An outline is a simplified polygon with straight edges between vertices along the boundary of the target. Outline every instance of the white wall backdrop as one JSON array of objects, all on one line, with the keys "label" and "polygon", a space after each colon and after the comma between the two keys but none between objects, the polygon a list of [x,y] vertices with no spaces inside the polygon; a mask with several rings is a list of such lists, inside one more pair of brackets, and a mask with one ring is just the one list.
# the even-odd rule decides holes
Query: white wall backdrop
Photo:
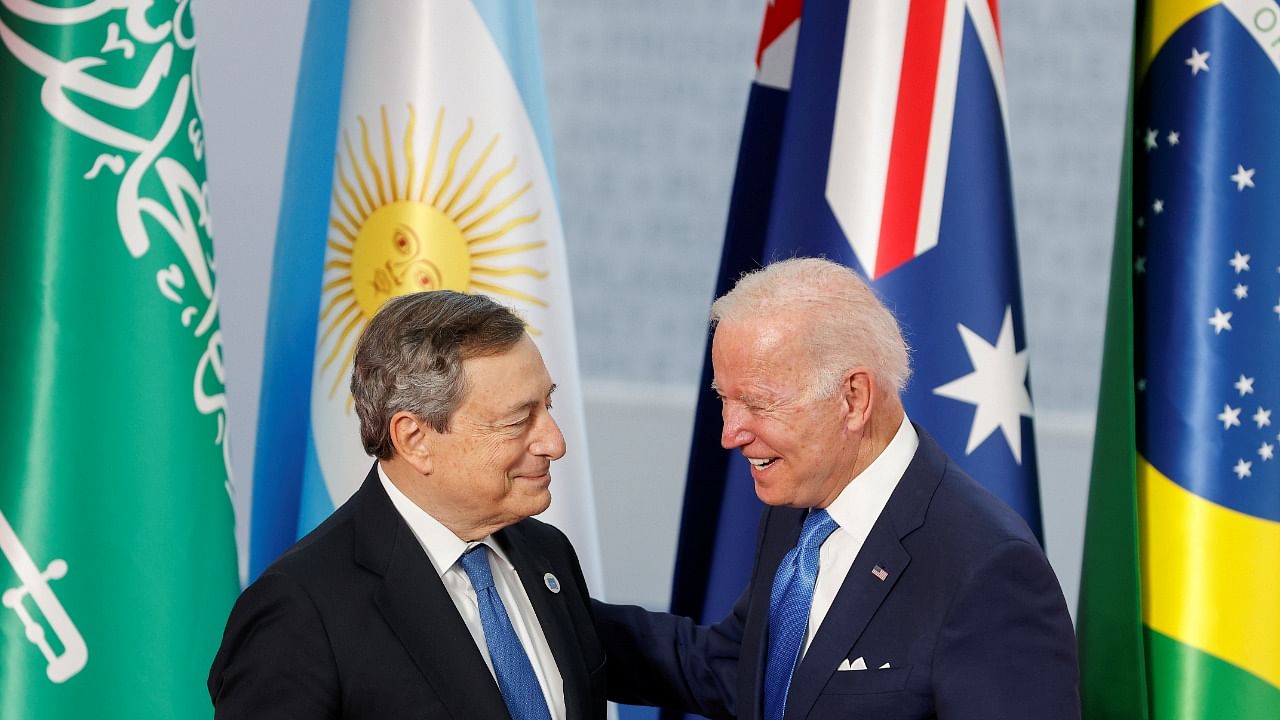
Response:
[{"label": "white wall backdrop", "polygon": [[[668,594],[703,343],[762,9],[762,0],[655,1],[640,3],[544,0],[538,8],[587,405],[588,431],[609,599],[665,607]],[[1073,607],[1077,589],[1131,43],[1131,8],[1112,0],[1048,3],[1035,0],[1001,2],[1014,178],[1048,552]],[[247,517],[265,318],[282,175],[307,6],[306,0],[194,0],[226,354],[233,460],[242,518]]]}]

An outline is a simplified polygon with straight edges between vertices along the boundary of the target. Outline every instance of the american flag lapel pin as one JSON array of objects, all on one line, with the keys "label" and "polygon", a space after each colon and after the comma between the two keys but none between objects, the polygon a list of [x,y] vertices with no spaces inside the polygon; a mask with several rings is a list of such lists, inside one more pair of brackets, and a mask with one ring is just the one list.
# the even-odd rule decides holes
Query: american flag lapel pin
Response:
[{"label": "american flag lapel pin", "polygon": [[871,572],[876,578],[882,582],[886,580],[889,574],[887,570],[878,564],[873,567]]}]

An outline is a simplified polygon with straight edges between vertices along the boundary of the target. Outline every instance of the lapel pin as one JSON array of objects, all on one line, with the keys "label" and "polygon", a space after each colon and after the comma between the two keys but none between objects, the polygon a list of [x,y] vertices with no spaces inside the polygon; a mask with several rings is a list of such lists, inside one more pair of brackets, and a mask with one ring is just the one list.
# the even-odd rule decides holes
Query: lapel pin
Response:
[{"label": "lapel pin", "polygon": [[544,574],[543,578],[545,586],[553,593],[559,594],[561,587],[560,583],[554,574],[549,572]]},{"label": "lapel pin", "polygon": [[876,578],[882,582],[886,580],[889,574],[883,567],[877,564],[873,568],[871,572]]}]

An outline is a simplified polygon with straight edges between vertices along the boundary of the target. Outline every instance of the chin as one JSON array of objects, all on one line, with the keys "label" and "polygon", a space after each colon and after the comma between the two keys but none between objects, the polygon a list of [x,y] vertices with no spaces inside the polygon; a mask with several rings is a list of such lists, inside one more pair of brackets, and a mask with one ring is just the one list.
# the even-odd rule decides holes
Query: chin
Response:
[{"label": "chin", "polygon": [[809,508],[814,504],[801,501],[793,491],[785,491],[775,485],[771,486],[764,486],[757,482],[755,486],[755,493],[759,500],[769,506],[778,507]]},{"label": "chin", "polygon": [[776,506],[788,504],[771,488],[755,483],[755,493],[758,499],[767,505]]},{"label": "chin", "polygon": [[529,511],[525,516],[533,516],[538,515],[546,511],[549,507],[551,503],[551,496],[549,492],[543,492],[539,497],[530,498],[526,506]]}]

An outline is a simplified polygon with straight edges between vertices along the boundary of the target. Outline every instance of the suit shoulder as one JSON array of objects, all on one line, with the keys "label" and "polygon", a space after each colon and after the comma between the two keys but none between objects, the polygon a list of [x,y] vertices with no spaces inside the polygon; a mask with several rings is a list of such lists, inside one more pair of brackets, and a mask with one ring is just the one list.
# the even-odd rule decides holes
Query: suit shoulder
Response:
[{"label": "suit shoulder", "polygon": [[1039,542],[1020,515],[948,459],[940,483],[930,505],[926,518],[926,526],[933,525],[945,529],[952,541],[969,550],[992,547],[1011,541],[1027,542],[1039,549]]},{"label": "suit shoulder", "polygon": [[327,575],[327,569],[331,567],[335,557],[352,556],[355,535],[353,513],[348,503],[336,511],[318,526],[290,547],[264,571],[263,576],[272,573],[287,575],[299,580],[318,575]]}]

